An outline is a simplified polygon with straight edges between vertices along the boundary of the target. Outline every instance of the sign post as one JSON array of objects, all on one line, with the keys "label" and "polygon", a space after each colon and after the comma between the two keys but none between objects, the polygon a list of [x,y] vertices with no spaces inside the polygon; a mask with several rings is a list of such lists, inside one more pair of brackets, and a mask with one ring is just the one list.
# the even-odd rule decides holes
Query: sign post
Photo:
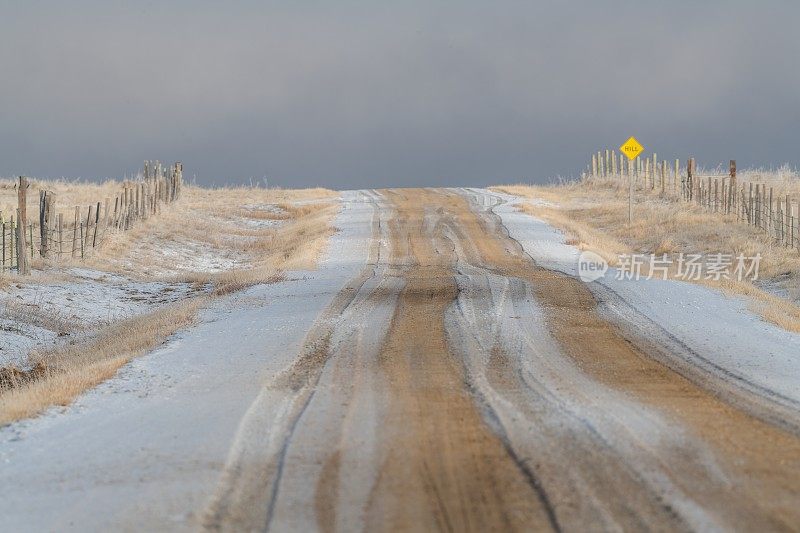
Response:
[{"label": "sign post", "polygon": [[[644,148],[634,137],[630,137],[627,141],[620,146],[620,151],[631,161],[635,160],[644,150]],[[633,217],[633,198],[634,194],[633,173],[629,173],[629,207],[628,211],[629,217],[629,227],[632,223]]]}]

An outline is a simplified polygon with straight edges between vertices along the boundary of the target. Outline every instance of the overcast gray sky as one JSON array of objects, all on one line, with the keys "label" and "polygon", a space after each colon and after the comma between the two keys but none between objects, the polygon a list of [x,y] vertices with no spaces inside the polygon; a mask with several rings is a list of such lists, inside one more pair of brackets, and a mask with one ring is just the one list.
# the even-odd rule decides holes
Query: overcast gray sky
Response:
[{"label": "overcast gray sky", "polygon": [[176,1],[122,2],[110,0],[0,1],[0,174],[99,179],[137,170],[143,159],[180,160],[201,184],[245,182],[252,178],[287,187],[319,185],[338,188],[431,185],[476,185],[577,175],[591,150],[618,144],[635,134],[648,151],[682,159],[692,154],[707,167],[736,157],[740,167],[799,163],[800,105],[800,2],[714,2],[480,1],[337,2]]}]

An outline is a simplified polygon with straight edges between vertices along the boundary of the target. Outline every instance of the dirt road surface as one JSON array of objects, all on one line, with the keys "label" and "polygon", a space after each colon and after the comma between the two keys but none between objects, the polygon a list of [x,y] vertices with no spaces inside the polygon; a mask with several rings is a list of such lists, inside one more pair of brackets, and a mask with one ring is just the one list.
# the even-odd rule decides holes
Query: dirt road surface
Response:
[{"label": "dirt road surface", "polygon": [[542,265],[511,233],[498,211],[509,199],[483,190],[399,190],[347,192],[327,258],[317,272],[297,274],[289,281],[232,295],[205,313],[203,322],[132,365],[66,410],[3,428],[0,454],[3,464],[0,510],[12,529],[167,529],[219,531],[440,531],[797,530],[800,523],[800,414],[795,396],[747,380],[743,374],[693,364],[669,345],[609,317],[602,294],[572,276]]}]

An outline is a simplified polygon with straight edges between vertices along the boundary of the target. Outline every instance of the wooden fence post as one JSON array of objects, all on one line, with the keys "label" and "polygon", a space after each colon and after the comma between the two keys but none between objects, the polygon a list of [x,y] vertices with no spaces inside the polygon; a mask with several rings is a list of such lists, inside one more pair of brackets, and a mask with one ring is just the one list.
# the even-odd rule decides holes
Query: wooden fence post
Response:
[{"label": "wooden fence post", "polygon": [[47,229],[46,214],[46,196],[47,192],[44,190],[40,190],[39,208],[40,238],[40,256],[44,258],[47,256],[47,240],[44,236]]},{"label": "wooden fence post", "polygon": [[653,153],[652,163],[651,184],[651,190],[655,190],[656,184],[655,179],[657,172],[658,167],[657,162],[657,154]]},{"label": "wooden fence post", "polygon": [[98,229],[100,218],[100,210],[101,204],[99,201],[96,206],[94,221],[94,230],[93,234],[92,247],[95,248],[97,244],[97,239]]},{"label": "wooden fence post", "polygon": [[773,187],[770,187],[769,190],[768,204],[767,208],[768,218],[766,225],[766,229],[769,235],[770,229],[774,227],[774,196]]},{"label": "wooden fence post", "polygon": [[49,193],[48,220],[48,238],[49,242],[48,247],[54,253],[57,248],[56,244],[57,228],[57,222],[58,214],[56,211],[56,203],[57,197],[55,193]]},{"label": "wooden fence post", "polygon": [[39,214],[40,232],[40,257],[47,258],[48,245],[46,237],[47,227],[47,209],[46,204],[47,190],[40,190]]},{"label": "wooden fence post", "polygon": [[51,234],[53,230],[55,205],[56,194],[46,190],[40,190],[40,208],[39,212],[40,234],[40,257],[47,258],[50,247]]},{"label": "wooden fence post", "polygon": [[673,186],[673,194],[677,196],[677,189],[679,177],[679,159],[675,159],[674,167]]},{"label": "wooden fence post", "polygon": [[128,217],[129,195],[129,189],[127,183],[123,187],[121,205],[122,212],[121,217],[120,227],[123,231],[128,229]]},{"label": "wooden fence post", "polygon": [[15,229],[15,219],[13,214],[10,219],[9,238],[9,271],[14,267],[15,252],[16,248]]},{"label": "wooden fence post", "polygon": [[140,218],[140,211],[139,207],[140,203],[140,188],[138,184],[134,184],[134,189],[133,200],[134,204],[133,207],[134,215],[134,219],[137,220]]},{"label": "wooden fence post", "polygon": [[737,179],[736,176],[736,160],[730,160],[729,165],[729,173],[730,177],[729,192],[728,207],[727,214],[731,214],[731,209],[735,207],[736,197],[734,192],[737,189],[736,184]]},{"label": "wooden fence post", "polygon": [[84,258],[85,256],[85,250],[88,249],[89,240],[91,229],[91,224],[94,217],[94,208],[93,204],[88,206],[88,211],[85,225],[84,240]]},{"label": "wooden fence post", "polygon": [[142,206],[142,218],[145,220],[149,218],[150,212],[150,188],[147,182],[142,183],[142,192],[143,199]]},{"label": "wooden fence post", "polygon": [[12,214],[10,222],[10,228],[9,237],[10,241],[9,246],[9,252],[10,256],[9,265],[9,270],[14,267],[15,254],[16,248],[16,238],[15,231],[16,233],[15,219]]},{"label": "wooden fence post", "polygon": [[713,203],[714,205],[713,210],[716,214],[717,213],[719,209],[719,184],[718,179],[714,178],[714,199]]},{"label": "wooden fence post", "polygon": [[30,275],[30,268],[27,256],[26,228],[27,224],[27,190],[29,186],[28,178],[23,177],[19,177],[18,194],[17,225],[17,257],[18,273],[21,275]]},{"label": "wooden fence post", "polygon": [[78,248],[78,235],[80,220],[80,206],[75,206],[74,217],[73,236],[72,245],[72,251],[71,255],[74,259],[76,257]]},{"label": "wooden fence post", "polygon": [[[608,158],[608,150],[605,150],[602,154],[602,173],[603,177],[608,177],[608,169],[609,165]],[[173,165],[173,175],[175,172],[175,168]]]},{"label": "wooden fence post", "polygon": [[759,197],[760,193],[760,184],[755,184],[754,206],[753,208],[754,214],[754,218],[753,225],[760,228],[760,221],[759,217],[760,213],[759,203],[760,199]]},{"label": "wooden fence post", "polygon": [[763,199],[762,188],[760,184],[756,184],[756,226],[761,229],[763,209],[762,211]]},{"label": "wooden fence post", "polygon": [[57,216],[58,232],[58,257],[60,261],[63,254],[63,213],[59,213]]},{"label": "wooden fence post", "polygon": [[[175,169],[174,167],[170,169],[169,177],[168,175],[167,179],[167,183],[169,183],[169,187],[167,188],[169,192],[167,196],[167,203],[171,204],[175,197]],[[597,152],[597,162],[598,166],[602,165],[600,158],[600,152]],[[598,172],[602,173],[602,171],[598,167]]]},{"label": "wooden fence post", "polygon": [[763,224],[764,216],[765,190],[763,189],[761,184],[756,184],[757,194],[756,196],[757,200],[757,213],[758,221],[757,225],[758,229],[761,229]]},{"label": "wooden fence post", "polygon": [[126,223],[125,228],[126,230],[130,229],[133,225],[135,215],[134,210],[134,193],[132,184],[128,184],[130,185],[126,188],[128,201],[126,207]]}]

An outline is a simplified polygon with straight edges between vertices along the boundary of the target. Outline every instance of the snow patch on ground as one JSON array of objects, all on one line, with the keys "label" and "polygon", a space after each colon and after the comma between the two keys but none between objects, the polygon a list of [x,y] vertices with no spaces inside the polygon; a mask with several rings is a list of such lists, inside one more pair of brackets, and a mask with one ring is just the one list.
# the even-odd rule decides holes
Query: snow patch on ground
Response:
[{"label": "snow patch on ground", "polygon": [[527,199],[529,204],[537,207],[544,207],[558,209],[562,207],[560,205],[550,201],[538,198],[531,199]]},{"label": "snow patch on ground", "polygon": [[239,226],[251,229],[255,229],[274,228],[279,227],[285,223],[285,220],[279,219],[257,218],[237,217],[230,219],[233,223]]},{"label": "snow patch on ground", "polygon": [[280,215],[286,215],[287,211],[283,208],[279,206],[274,204],[262,203],[255,203],[251,204],[245,204],[241,206],[244,209],[250,211],[261,211],[275,214]]},{"label": "snow patch on ground", "polygon": [[90,332],[96,327],[147,312],[157,306],[183,299],[197,289],[187,283],[146,282],[133,280],[122,276],[84,268],[75,268],[67,272],[64,280],[51,282],[42,281],[13,287],[0,293],[0,366],[11,363],[20,364],[31,349],[48,346],[60,339],[70,340]]},{"label": "snow patch on ground", "polygon": [[800,305],[800,282],[787,273],[774,279],[768,280],[759,280],[754,284],[761,289],[780,298],[792,301],[796,304]]},{"label": "snow patch on ground", "polygon": [[162,246],[161,254],[170,260],[170,270],[156,271],[153,275],[160,276],[168,276],[178,271],[184,271],[208,273],[216,273],[246,266],[249,262],[248,258],[232,253],[223,252],[209,245],[195,242],[171,242]]}]

